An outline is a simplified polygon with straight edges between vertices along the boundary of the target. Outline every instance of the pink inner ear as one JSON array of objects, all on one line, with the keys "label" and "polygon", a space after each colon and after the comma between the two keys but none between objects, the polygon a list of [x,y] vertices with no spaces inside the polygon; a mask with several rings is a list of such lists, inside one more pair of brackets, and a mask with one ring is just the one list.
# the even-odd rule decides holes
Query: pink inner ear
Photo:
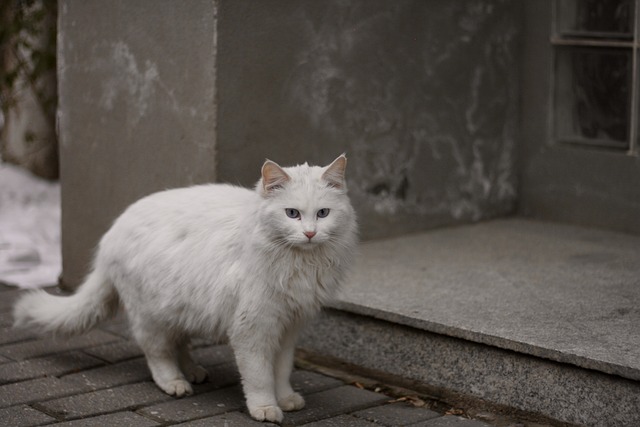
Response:
[{"label": "pink inner ear", "polygon": [[322,178],[331,186],[337,188],[344,188],[344,178],[346,165],[347,161],[345,156],[341,155],[328,166],[326,171],[323,173]]},{"label": "pink inner ear", "polygon": [[264,190],[268,192],[280,187],[284,184],[289,181],[290,177],[281,167],[274,162],[267,160],[263,166],[262,170],[262,174],[263,186]]},{"label": "pink inner ear", "polygon": [[331,179],[328,177],[324,177],[325,180],[329,186],[333,188],[341,189],[343,188],[343,184],[340,181]]}]

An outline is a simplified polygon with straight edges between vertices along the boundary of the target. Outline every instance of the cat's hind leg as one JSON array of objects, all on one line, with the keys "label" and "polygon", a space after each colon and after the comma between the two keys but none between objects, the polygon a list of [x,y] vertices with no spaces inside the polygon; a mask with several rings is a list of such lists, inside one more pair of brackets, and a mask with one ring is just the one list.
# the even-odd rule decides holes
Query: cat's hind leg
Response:
[{"label": "cat's hind leg", "polygon": [[197,364],[191,357],[189,350],[189,339],[185,339],[179,344],[178,353],[178,357],[179,365],[185,377],[189,382],[198,384],[204,382],[208,377],[208,371],[203,367]]},{"label": "cat's hind leg", "polygon": [[151,372],[154,381],[158,387],[168,394],[178,397],[192,394],[193,390],[191,385],[184,375],[179,366],[180,352],[177,345],[179,341],[159,328],[149,328],[139,323],[132,328],[134,337],[143,351],[146,357],[148,366]]}]

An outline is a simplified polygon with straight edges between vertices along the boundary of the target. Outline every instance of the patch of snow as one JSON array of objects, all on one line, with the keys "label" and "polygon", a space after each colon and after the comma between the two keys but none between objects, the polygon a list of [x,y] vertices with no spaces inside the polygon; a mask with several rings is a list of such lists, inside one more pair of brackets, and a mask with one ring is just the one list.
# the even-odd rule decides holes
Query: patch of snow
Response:
[{"label": "patch of snow", "polygon": [[61,272],[60,219],[61,214],[60,201],[60,187],[58,182],[50,182],[36,177],[19,167],[0,161],[0,282],[25,288],[32,288],[57,284]]}]

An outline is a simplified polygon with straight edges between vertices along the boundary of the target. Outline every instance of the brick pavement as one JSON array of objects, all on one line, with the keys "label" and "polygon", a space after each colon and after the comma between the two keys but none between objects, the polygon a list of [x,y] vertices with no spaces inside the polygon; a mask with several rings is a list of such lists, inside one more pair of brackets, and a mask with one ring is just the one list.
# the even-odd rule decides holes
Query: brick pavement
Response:
[{"label": "brick pavement", "polygon": [[[139,348],[127,338],[126,325],[121,321],[113,321],[88,334],[65,341],[37,337],[11,328],[11,307],[20,290],[0,284],[0,426],[38,426],[42,425],[73,426],[165,426],[173,425],[196,426],[257,426],[272,425],[253,421],[247,414],[236,368],[229,347],[197,342],[193,353],[195,359],[209,370],[212,380],[194,387],[196,394],[180,399],[175,399],[161,392],[153,383]],[[337,379],[306,370],[296,370],[292,377],[293,386],[304,395],[307,405],[302,411],[286,413],[283,425],[372,427],[379,426],[480,427],[488,424],[452,415],[442,415],[424,407],[416,407],[403,402],[394,402],[392,397],[346,384]]]}]

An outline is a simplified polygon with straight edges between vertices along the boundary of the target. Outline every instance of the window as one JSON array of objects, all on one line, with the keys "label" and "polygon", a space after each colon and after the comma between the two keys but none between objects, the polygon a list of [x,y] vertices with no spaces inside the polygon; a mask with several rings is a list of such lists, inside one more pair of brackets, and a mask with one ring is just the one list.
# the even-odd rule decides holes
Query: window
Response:
[{"label": "window", "polygon": [[554,7],[554,24],[551,42],[555,49],[554,102],[553,128],[555,141],[559,143],[594,147],[622,152],[637,156],[639,147],[640,49],[640,0],[556,0]]}]

